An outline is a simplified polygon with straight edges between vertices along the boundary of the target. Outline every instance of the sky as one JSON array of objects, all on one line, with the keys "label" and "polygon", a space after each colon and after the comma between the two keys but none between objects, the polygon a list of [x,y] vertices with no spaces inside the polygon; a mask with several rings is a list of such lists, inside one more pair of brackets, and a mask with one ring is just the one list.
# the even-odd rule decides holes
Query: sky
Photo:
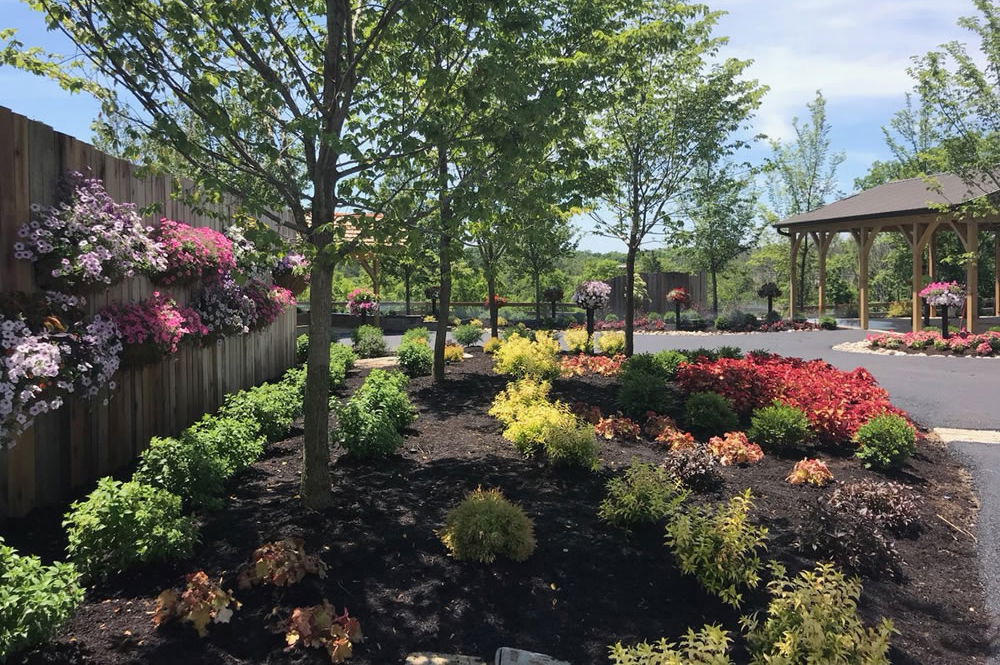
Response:
[{"label": "sky", "polygon": [[[756,132],[787,141],[792,135],[792,119],[808,117],[806,106],[820,89],[826,98],[832,148],[847,157],[839,171],[840,188],[845,194],[853,191],[853,179],[866,173],[872,161],[888,157],[881,129],[904,104],[904,94],[914,86],[907,72],[912,56],[922,54],[949,40],[969,41],[969,33],[955,25],[958,17],[975,14],[971,0],[705,0],[714,9],[728,12],[719,21],[717,34],[730,37],[722,56],[754,60],[748,74],[770,88],[754,121]],[[96,102],[83,95],[70,95],[51,82],[0,66],[0,104],[78,138],[90,140],[90,125],[99,110]],[[0,0],[0,28],[18,28],[18,36],[25,44],[64,54],[73,53],[73,45],[59,33],[46,31],[41,16],[17,0]],[[587,233],[588,222],[582,221],[585,233],[579,247],[596,251],[622,250],[621,243]],[[763,144],[752,155],[761,160],[770,152]]]}]

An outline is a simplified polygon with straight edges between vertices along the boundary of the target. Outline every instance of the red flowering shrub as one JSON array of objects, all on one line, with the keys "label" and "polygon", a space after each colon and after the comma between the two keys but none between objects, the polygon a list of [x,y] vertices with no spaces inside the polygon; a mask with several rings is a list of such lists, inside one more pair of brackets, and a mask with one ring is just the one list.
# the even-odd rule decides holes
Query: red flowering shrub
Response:
[{"label": "red flowering shrub", "polygon": [[611,416],[613,417],[603,418],[595,425],[594,430],[595,434],[609,440],[614,438],[639,440],[641,430],[639,424],[629,418],[621,416]]},{"label": "red flowering shrub", "polygon": [[685,392],[692,393],[707,391],[717,392],[728,398],[738,412],[744,415],[777,399],[804,411],[818,437],[825,442],[842,443],[849,441],[859,427],[876,415],[887,413],[906,414],[892,405],[888,394],[863,367],[849,372],[842,371],[823,361],[752,354],[744,359],[723,359],[682,364],[678,371],[677,383]]},{"label": "red flowering shrub", "polygon": [[753,464],[758,462],[765,456],[759,445],[750,442],[744,432],[728,432],[722,437],[712,437],[708,443],[708,451],[718,459],[721,465],[726,466],[744,464]]}]

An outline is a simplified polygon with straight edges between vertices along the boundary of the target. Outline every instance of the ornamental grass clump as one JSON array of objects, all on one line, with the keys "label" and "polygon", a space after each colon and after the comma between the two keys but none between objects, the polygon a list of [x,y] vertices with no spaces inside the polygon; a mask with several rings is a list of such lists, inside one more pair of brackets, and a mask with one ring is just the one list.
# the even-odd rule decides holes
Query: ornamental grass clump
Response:
[{"label": "ornamental grass clump", "polygon": [[742,589],[758,587],[761,577],[760,572],[763,565],[758,553],[766,548],[767,528],[751,523],[749,517],[753,504],[752,492],[748,489],[724,504],[709,507],[697,506],[678,512],[670,519],[666,531],[666,542],[673,552],[683,572],[695,576],[706,589],[728,604],[737,607],[742,603]]},{"label": "ornamental grass clump", "polygon": [[767,586],[772,597],[763,620],[757,614],[741,619],[747,634],[752,665],[799,664],[814,663],[826,665],[887,665],[891,636],[895,631],[891,621],[883,618],[876,627],[865,627],[858,612],[858,603],[862,589],[859,580],[846,577],[831,564],[821,563],[812,570],[805,570],[790,581],[781,566],[775,566],[775,577]]},{"label": "ornamental grass clump", "polygon": [[16,654],[48,640],[73,614],[84,598],[84,590],[79,583],[79,576],[75,567],[70,564],[57,562],[47,566],[36,556],[20,555],[0,537],[0,662],[5,662]]},{"label": "ornamental grass clump", "polygon": [[761,446],[765,450],[777,452],[786,451],[800,446],[809,441],[811,434],[809,419],[801,409],[777,401],[769,405],[755,410],[751,418],[751,424],[747,432],[748,438]]},{"label": "ornamental grass clump", "polygon": [[110,574],[122,572],[136,564],[168,560],[189,555],[197,536],[196,526],[192,518],[182,515],[182,499],[166,490],[134,482],[122,483],[106,476],[98,481],[97,488],[84,499],[73,503],[63,523],[68,539],[67,553],[70,560],[82,574],[91,579],[103,578]]},{"label": "ornamental grass clump", "polygon": [[884,470],[900,468],[916,451],[916,429],[907,419],[895,414],[884,414],[872,418],[858,429],[853,439],[858,446],[856,456],[864,462],[866,467]]},{"label": "ornamental grass clump", "polygon": [[214,280],[230,274],[236,267],[231,240],[221,233],[209,227],[193,227],[183,222],[162,218],[159,226],[153,230],[153,238],[162,246],[166,261],[166,265],[158,274],[154,275],[156,281],[164,284],[189,283],[200,280]]},{"label": "ornamental grass clump", "polygon": [[13,246],[15,258],[35,262],[39,283],[58,285],[58,290],[71,292],[92,287],[107,287],[123,279],[140,273],[153,274],[164,270],[167,265],[164,247],[152,238],[152,229],[144,225],[135,204],[118,203],[107,193],[101,180],[84,177],[80,172],[70,172],[61,184],[61,203],[54,207],[45,209],[32,204],[35,219],[21,226],[18,231],[18,239]]},{"label": "ornamental grass clump", "polygon": [[499,489],[484,490],[480,488],[468,494],[466,498],[448,513],[444,526],[438,534],[441,540],[455,559],[491,563],[500,555],[516,561],[525,561],[535,550],[534,524],[521,508],[507,500]]},{"label": "ornamental grass clump", "polygon": [[557,355],[559,350],[559,345],[550,335],[539,333],[535,342],[516,333],[508,338],[494,354],[494,371],[499,374],[520,378],[530,377],[542,380],[557,378],[560,373],[560,366]]},{"label": "ornamental grass clump", "polygon": [[599,515],[602,519],[616,526],[627,529],[643,524],[655,523],[675,513],[690,494],[687,489],[665,469],[633,460],[623,475],[612,478],[606,485],[607,493],[600,506]]}]

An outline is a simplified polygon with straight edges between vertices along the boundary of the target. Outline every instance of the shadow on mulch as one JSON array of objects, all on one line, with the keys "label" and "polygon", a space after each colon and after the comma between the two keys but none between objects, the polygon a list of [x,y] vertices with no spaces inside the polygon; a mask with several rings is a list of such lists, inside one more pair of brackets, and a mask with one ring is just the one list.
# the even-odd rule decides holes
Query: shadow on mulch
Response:
[{"label": "shadow on mulch", "polygon": [[[294,438],[273,445],[263,460],[233,484],[226,508],[204,517],[201,543],[191,560],[139,570],[94,587],[79,612],[54,643],[29,657],[27,663],[105,664],[328,663],[319,649],[284,653],[282,635],[267,630],[297,606],[328,601],[360,618],[366,636],[350,663],[396,665],[412,650],[433,650],[487,656],[503,644],[543,652],[579,665],[607,662],[607,644],[679,636],[688,628],[716,622],[736,633],[739,614],[703,591],[693,579],[682,575],[663,543],[662,525],[627,534],[602,523],[596,514],[607,478],[633,458],[657,462],[663,453],[649,443],[602,443],[602,469],[595,473],[549,467],[521,457],[499,434],[502,426],[485,412],[505,381],[491,373],[489,358],[480,355],[449,369],[449,382],[438,388],[427,378],[413,380],[410,391],[420,414],[401,454],[373,465],[338,456],[332,463],[335,509],[320,513],[305,510],[297,496],[302,439]],[[866,581],[861,610],[868,621],[891,616],[898,630],[891,662],[930,665],[985,662],[991,628],[986,620],[973,543],[942,520],[974,530],[976,503],[961,468],[937,442],[928,441],[906,472],[924,498],[924,529],[919,538],[898,540],[897,546],[907,565],[905,583]],[[235,593],[243,605],[230,624],[212,626],[209,638],[202,640],[187,626],[171,625],[155,631],[149,619],[156,595],[165,587],[182,585],[184,574],[201,569],[235,587],[236,573],[258,544],[297,535],[330,566],[327,579],[310,578],[290,589],[259,588]],[[436,536],[448,510],[475,487],[499,487],[534,519],[538,548],[527,562],[484,565],[452,560]],[[714,500],[751,487],[756,497],[755,517],[770,529],[769,554],[795,571],[814,563],[797,555],[793,545],[808,503],[833,489],[791,487],[783,480],[794,460],[769,456],[758,466],[724,469],[725,484]],[[555,381],[554,393],[563,400],[582,399],[613,411],[614,380],[600,377]],[[876,476],[847,457],[828,457],[831,471],[842,482]],[[55,551],[58,530],[40,531],[36,549]],[[767,596],[760,590],[746,595],[746,612],[765,607]],[[347,389],[358,386],[364,373],[349,376]],[[735,662],[747,662],[741,644],[736,645]]]}]

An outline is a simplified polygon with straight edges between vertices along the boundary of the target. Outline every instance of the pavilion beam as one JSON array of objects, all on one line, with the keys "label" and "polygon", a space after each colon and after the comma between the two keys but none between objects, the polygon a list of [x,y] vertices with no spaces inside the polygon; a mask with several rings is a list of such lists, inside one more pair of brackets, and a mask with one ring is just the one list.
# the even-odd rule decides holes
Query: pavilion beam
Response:
[{"label": "pavilion beam", "polygon": [[966,223],[966,238],[965,247],[970,259],[966,265],[966,329],[970,332],[975,332],[978,319],[978,264],[979,242],[979,221],[969,219]]},{"label": "pavilion beam", "polygon": [[794,232],[790,232],[789,236],[790,244],[790,253],[789,306],[789,320],[795,320],[795,312],[796,302],[798,295],[798,291],[796,275],[797,269],[797,261],[803,234]]},{"label": "pavilion beam", "polygon": [[1000,317],[1000,228],[995,232],[994,239],[995,250],[994,281],[994,316]]}]

